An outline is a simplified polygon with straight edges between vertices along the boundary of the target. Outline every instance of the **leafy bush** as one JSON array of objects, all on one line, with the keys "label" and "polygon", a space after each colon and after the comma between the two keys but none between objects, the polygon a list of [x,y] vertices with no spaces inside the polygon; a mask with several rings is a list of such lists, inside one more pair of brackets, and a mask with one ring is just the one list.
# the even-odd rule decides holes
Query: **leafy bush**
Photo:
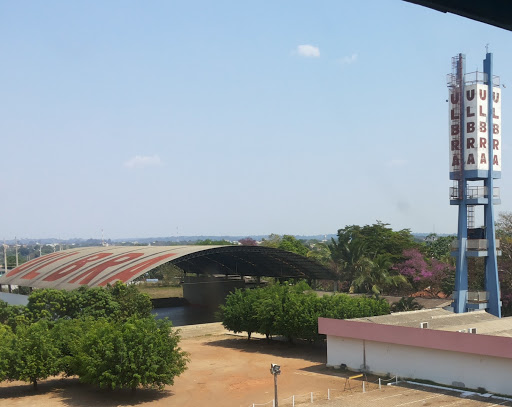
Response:
[{"label": "leafy bush", "polygon": [[65,291],[49,289],[37,290],[30,295],[28,306],[11,306],[0,300],[0,380],[18,380],[31,382],[36,387],[39,380],[61,373],[68,375],[78,375],[81,381],[112,389],[129,387],[134,391],[137,387],[160,388],[167,384],[173,384],[174,377],[182,373],[186,368],[187,354],[178,347],[179,337],[169,321],[155,321],[151,313],[151,302],[147,295],[139,293],[135,287],[117,283],[113,287],[101,288],[83,288],[73,291]]},{"label": "leafy bush", "polygon": [[81,340],[75,343],[74,355],[75,365],[74,369],[80,377],[80,381],[97,385],[102,388],[114,389],[119,388],[130,388],[134,390],[138,387],[162,389],[166,384],[173,384],[174,378],[186,369],[187,355],[178,347],[179,337],[176,332],[171,330],[171,322],[149,318],[139,318],[133,317],[124,322],[118,322],[101,319],[94,321]]},{"label": "leafy bush", "polygon": [[385,300],[362,297],[351,297],[345,294],[341,294],[319,297],[311,291],[306,283],[302,282],[296,285],[282,284],[274,284],[263,288],[238,290],[228,296],[225,305],[221,307],[222,322],[225,327],[236,332],[247,331],[249,339],[253,331],[264,334],[269,338],[274,335],[281,335],[286,337],[291,341],[295,338],[314,340],[318,338],[318,318],[323,317],[345,319],[388,314],[390,310],[389,305]]}]

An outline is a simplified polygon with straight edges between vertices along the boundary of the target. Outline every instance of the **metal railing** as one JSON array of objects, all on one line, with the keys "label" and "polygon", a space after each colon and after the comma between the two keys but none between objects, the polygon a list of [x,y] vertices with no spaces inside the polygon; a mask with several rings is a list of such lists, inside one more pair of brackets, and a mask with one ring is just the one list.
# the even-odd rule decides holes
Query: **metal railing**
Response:
[{"label": "metal railing", "polygon": [[[488,248],[488,240],[486,239],[467,239],[467,250],[487,250]],[[451,245],[452,249],[457,250],[459,249],[459,244],[458,240],[454,240]],[[498,250],[500,247],[500,241],[499,239],[495,239],[495,245]]]},{"label": "metal railing", "polygon": [[[466,188],[466,199],[488,198],[488,187],[484,186],[470,186]],[[463,199],[459,194],[459,187],[450,187],[450,199]],[[493,198],[500,198],[500,187],[493,187]]]},{"label": "metal railing", "polygon": [[[278,405],[282,407],[288,406],[295,407],[299,405],[309,404],[313,404],[318,401],[342,398],[354,393],[367,393],[378,390],[382,390],[383,386],[399,384],[398,376],[387,379],[379,378],[373,381],[364,380],[355,382],[349,389],[346,385],[344,389],[334,389],[328,388],[326,394],[322,392],[311,392],[298,395],[293,395],[279,400]],[[275,407],[275,400],[272,400],[265,403],[253,403],[250,407]]]}]

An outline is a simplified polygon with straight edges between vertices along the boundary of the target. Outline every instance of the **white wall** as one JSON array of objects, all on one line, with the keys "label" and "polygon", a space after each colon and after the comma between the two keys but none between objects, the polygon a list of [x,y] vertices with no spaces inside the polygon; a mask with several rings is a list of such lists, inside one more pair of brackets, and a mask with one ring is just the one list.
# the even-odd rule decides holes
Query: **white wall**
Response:
[{"label": "white wall", "polygon": [[467,388],[474,389],[482,387],[491,392],[512,395],[512,359],[501,358],[438,350],[368,341],[364,340],[327,336],[327,366],[339,366],[345,363],[350,369],[358,370],[363,368],[363,351],[365,347],[367,368],[371,373],[398,375],[398,377],[423,379],[449,385],[459,385],[463,383]]}]

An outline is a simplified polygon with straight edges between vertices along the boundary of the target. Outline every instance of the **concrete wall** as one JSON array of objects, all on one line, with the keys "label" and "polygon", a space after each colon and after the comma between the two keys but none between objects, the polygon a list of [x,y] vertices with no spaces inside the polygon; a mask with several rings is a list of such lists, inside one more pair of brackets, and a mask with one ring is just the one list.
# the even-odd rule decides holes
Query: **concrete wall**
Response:
[{"label": "concrete wall", "polygon": [[227,295],[235,290],[235,288],[244,288],[245,284],[243,280],[216,280],[212,281],[183,283],[183,295],[185,299],[189,301],[190,304],[207,306],[212,307],[216,307],[220,304],[223,304]]},{"label": "concrete wall", "polygon": [[466,387],[472,389],[482,387],[491,392],[512,395],[512,360],[509,359],[439,350],[356,339],[327,336],[327,365],[332,366],[339,366],[345,364],[352,369],[361,371],[364,367],[364,355],[366,355],[366,366],[368,371],[377,374],[389,374],[401,377],[431,380],[438,383]]}]

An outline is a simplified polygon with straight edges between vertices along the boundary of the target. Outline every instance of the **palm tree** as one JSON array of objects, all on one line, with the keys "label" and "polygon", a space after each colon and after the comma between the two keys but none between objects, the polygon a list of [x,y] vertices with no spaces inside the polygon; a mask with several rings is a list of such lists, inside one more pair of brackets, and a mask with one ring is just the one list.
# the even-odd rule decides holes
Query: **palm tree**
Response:
[{"label": "palm tree", "polygon": [[392,304],[391,307],[391,311],[394,312],[409,311],[422,309],[424,307],[419,304],[415,298],[411,297],[402,297],[399,301]]},{"label": "palm tree", "polygon": [[337,244],[334,239],[331,239],[332,242],[328,246],[331,253],[331,257],[336,267],[336,270],[342,279],[350,284],[358,273],[368,265],[369,260],[367,256],[366,244],[361,239],[351,239],[347,238],[343,240],[339,239]]},{"label": "palm tree", "polygon": [[371,260],[366,257],[359,260],[359,264],[360,268],[356,269],[356,273],[351,285],[351,292],[359,291],[360,292],[371,293],[375,295],[380,295],[387,288],[392,286],[396,287],[402,284],[407,284],[407,281],[405,277],[401,275],[394,275],[389,272],[392,265],[389,255],[380,255]]}]

